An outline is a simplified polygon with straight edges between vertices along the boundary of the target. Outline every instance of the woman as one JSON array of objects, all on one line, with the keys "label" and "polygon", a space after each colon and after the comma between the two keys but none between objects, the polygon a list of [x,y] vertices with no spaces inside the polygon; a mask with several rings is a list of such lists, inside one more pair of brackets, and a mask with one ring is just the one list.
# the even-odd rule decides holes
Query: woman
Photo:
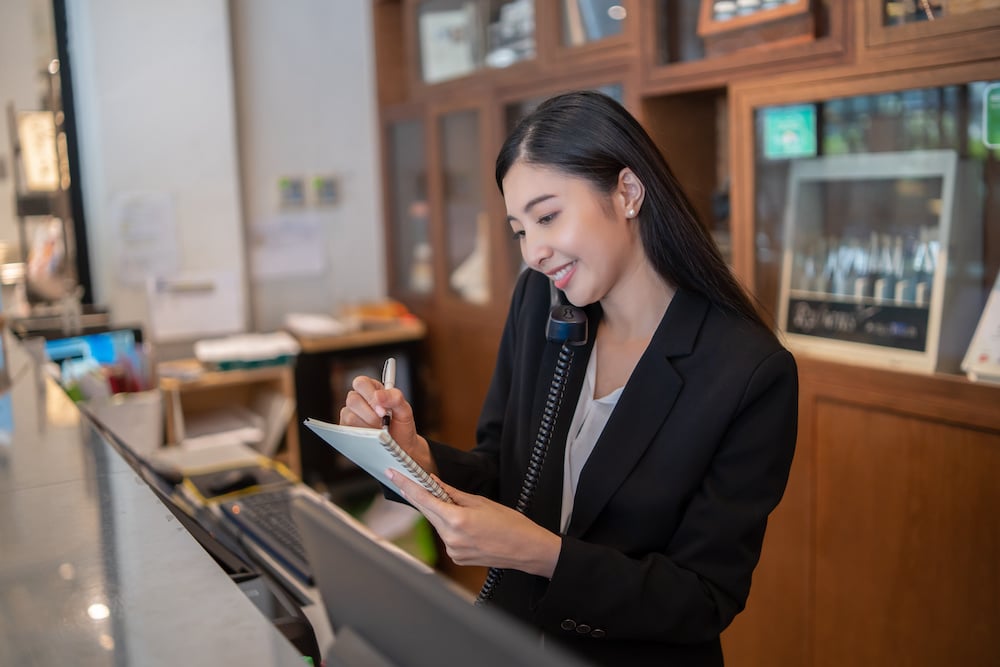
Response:
[{"label": "woman", "polygon": [[[782,347],[731,274],[651,139],[632,116],[614,100],[593,91],[553,97],[520,122],[499,153],[495,174],[508,211],[508,221],[528,267],[516,284],[473,451],[462,451],[418,436],[409,405],[397,389],[386,390],[373,378],[357,378],[340,417],[343,424],[377,426],[386,410],[392,410],[392,434],[423,467],[438,476],[457,503],[448,505],[403,479],[393,480],[434,525],[455,563],[502,568],[503,576],[488,595],[495,604],[599,664],[723,665],[720,634],[745,604],[768,516],[782,496],[794,450],[797,413],[797,377],[793,357]],[[554,287],[586,314],[591,336],[576,352],[566,378],[562,408],[550,430],[548,450],[525,514],[515,509],[561,348],[544,336]]]}]

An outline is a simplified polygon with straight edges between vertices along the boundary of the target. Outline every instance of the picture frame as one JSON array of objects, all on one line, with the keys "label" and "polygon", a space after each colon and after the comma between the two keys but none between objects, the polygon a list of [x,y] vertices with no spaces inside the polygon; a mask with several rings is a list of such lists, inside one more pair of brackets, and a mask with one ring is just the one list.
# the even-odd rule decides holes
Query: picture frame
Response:
[{"label": "picture frame", "polygon": [[52,193],[60,191],[62,184],[62,173],[57,145],[58,130],[54,113],[50,111],[32,110],[16,112],[16,126],[20,163],[23,176],[23,188],[25,193]]},{"label": "picture frame", "polygon": [[[813,41],[816,35],[815,0],[788,0],[784,2],[757,2],[752,4],[739,0],[720,2],[716,0],[702,0],[700,7],[697,33],[703,40],[707,56],[719,56],[750,48]],[[727,11],[719,12],[720,5]]]},{"label": "picture frame", "polygon": [[466,2],[449,8],[440,8],[423,7],[418,10],[417,19],[420,50],[420,66],[421,78],[425,84],[433,84],[467,75],[480,67],[481,31],[477,6],[475,2]]}]

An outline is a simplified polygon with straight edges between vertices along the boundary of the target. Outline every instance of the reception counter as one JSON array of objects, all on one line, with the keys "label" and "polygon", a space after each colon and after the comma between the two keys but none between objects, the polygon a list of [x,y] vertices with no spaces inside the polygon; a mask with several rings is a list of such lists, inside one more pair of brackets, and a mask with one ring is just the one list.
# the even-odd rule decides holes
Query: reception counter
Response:
[{"label": "reception counter", "polygon": [[4,331],[0,383],[0,665],[176,665],[180,664],[303,665],[303,658],[231,578],[195,540],[132,467],[118,444],[93,423],[35,363],[24,344]]}]

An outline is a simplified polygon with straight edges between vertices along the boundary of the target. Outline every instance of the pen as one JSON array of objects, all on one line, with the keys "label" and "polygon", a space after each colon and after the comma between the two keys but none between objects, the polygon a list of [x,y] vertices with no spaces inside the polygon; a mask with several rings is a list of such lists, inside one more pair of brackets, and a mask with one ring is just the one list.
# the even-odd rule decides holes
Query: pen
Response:
[{"label": "pen", "polygon": [[[393,357],[389,357],[384,364],[382,374],[382,384],[386,390],[394,388],[396,369],[396,361]],[[388,429],[391,419],[391,410],[387,410],[382,420],[382,424],[383,428]]]}]

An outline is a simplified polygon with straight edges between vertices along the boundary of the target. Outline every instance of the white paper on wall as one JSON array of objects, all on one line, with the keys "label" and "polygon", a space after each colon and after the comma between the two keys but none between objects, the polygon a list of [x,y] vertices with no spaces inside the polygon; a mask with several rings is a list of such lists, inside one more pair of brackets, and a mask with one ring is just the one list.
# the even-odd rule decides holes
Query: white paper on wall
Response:
[{"label": "white paper on wall", "polygon": [[147,301],[151,335],[153,340],[159,342],[182,341],[241,332],[245,330],[243,290],[237,272],[233,270],[203,270],[199,271],[187,271],[168,277],[150,277],[147,282]]},{"label": "white paper on wall", "polygon": [[113,196],[110,209],[112,225],[118,242],[117,261],[119,282],[129,286],[143,286],[149,277],[174,275],[180,267],[177,226],[171,194],[162,192],[122,192]]},{"label": "white paper on wall", "polygon": [[272,217],[255,224],[251,232],[250,247],[252,277],[257,281],[270,280],[291,277],[314,276],[322,274],[326,269],[327,260],[326,241],[319,214],[309,211],[290,211],[276,214]]}]

